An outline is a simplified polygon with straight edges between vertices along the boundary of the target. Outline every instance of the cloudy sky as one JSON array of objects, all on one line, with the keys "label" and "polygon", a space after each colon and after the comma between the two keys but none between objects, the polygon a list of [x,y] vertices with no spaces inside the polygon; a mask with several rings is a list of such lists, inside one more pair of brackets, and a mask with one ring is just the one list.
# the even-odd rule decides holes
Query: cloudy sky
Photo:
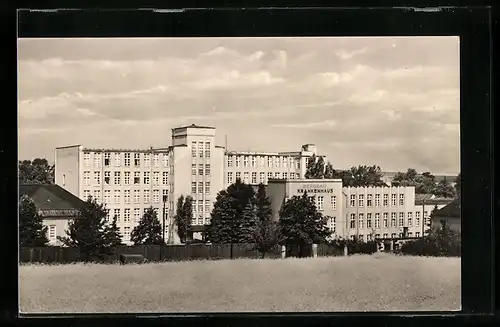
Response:
[{"label": "cloudy sky", "polygon": [[94,39],[20,39],[18,45],[19,67],[19,159],[45,157],[52,161],[55,147],[77,144],[89,147],[134,148],[170,146],[171,128],[194,123],[217,127],[218,143],[223,146],[226,134],[229,150],[278,151],[296,151],[303,143],[314,143],[338,169],[360,164],[376,164],[386,171],[405,170],[409,167],[435,173],[455,173],[459,171],[459,40],[455,37],[412,38],[312,38]]}]

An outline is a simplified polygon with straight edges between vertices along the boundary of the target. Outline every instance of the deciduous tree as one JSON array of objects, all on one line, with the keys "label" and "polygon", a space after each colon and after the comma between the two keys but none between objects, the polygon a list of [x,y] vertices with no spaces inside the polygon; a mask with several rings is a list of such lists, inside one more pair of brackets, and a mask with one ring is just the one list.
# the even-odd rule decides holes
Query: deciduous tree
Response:
[{"label": "deciduous tree", "polygon": [[185,243],[187,240],[187,232],[191,226],[191,222],[193,214],[193,199],[190,195],[185,197],[181,195],[178,199],[176,212],[175,219],[177,226],[177,231],[181,241]]},{"label": "deciduous tree", "polygon": [[42,158],[36,158],[33,160],[24,160],[18,162],[18,169],[19,173],[18,178],[20,184],[54,184],[54,165],[50,165],[46,159]]},{"label": "deciduous tree", "polygon": [[27,194],[20,197],[19,206],[19,245],[23,247],[41,247],[46,246],[49,241],[47,237],[47,226],[43,226],[43,218],[39,216],[34,202]]},{"label": "deciduous tree", "polygon": [[146,211],[141,218],[138,225],[134,228],[131,234],[131,241],[136,245],[158,245],[162,244],[163,240],[162,235],[162,227],[160,222],[158,218],[158,214],[153,207],[149,207]]},{"label": "deciduous tree", "polygon": [[441,197],[448,198],[452,198],[456,196],[456,191],[454,187],[451,184],[445,177],[436,185],[436,188],[434,194]]}]

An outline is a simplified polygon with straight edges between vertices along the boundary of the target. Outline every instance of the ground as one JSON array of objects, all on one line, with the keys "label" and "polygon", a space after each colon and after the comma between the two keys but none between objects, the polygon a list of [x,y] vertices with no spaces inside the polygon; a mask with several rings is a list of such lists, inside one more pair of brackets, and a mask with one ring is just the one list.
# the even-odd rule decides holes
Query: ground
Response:
[{"label": "ground", "polygon": [[21,265],[20,270],[20,299],[21,311],[25,313],[36,312],[92,313],[103,312],[186,312],[311,311],[460,310],[461,296],[461,270],[459,258],[439,258],[411,257],[377,254],[345,257],[265,260],[248,260],[201,261],[139,265],[118,265],[76,264],[55,266],[33,265]]}]

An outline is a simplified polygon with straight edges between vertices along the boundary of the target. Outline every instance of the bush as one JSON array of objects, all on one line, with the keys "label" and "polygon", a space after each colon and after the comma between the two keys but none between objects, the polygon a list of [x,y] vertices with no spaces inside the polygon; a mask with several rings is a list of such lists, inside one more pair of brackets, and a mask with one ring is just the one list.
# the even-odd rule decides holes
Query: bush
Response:
[{"label": "bush", "polygon": [[328,244],[333,247],[343,252],[344,247],[347,246],[348,253],[349,255],[354,254],[372,254],[377,252],[377,242],[373,241],[364,242],[356,238],[353,240],[334,240]]},{"label": "bush", "polygon": [[416,241],[406,243],[401,248],[400,253],[407,255],[428,256],[439,256],[444,257],[457,256],[461,256],[461,240],[460,233],[453,230],[443,222],[440,228],[434,228],[429,231],[428,235]]}]

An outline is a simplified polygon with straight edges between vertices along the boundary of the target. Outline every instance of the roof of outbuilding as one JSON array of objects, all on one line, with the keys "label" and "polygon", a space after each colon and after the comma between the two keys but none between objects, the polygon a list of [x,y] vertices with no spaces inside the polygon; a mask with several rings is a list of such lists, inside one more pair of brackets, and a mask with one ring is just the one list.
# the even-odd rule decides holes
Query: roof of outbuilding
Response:
[{"label": "roof of outbuilding", "polygon": [[460,218],[461,214],[461,202],[459,198],[457,198],[444,207],[438,210],[435,214],[435,216],[440,217],[447,217]]},{"label": "roof of outbuilding", "polygon": [[38,210],[58,210],[79,209],[86,203],[84,201],[58,185],[50,184],[19,184],[19,199],[22,195],[26,195],[33,199]]}]

